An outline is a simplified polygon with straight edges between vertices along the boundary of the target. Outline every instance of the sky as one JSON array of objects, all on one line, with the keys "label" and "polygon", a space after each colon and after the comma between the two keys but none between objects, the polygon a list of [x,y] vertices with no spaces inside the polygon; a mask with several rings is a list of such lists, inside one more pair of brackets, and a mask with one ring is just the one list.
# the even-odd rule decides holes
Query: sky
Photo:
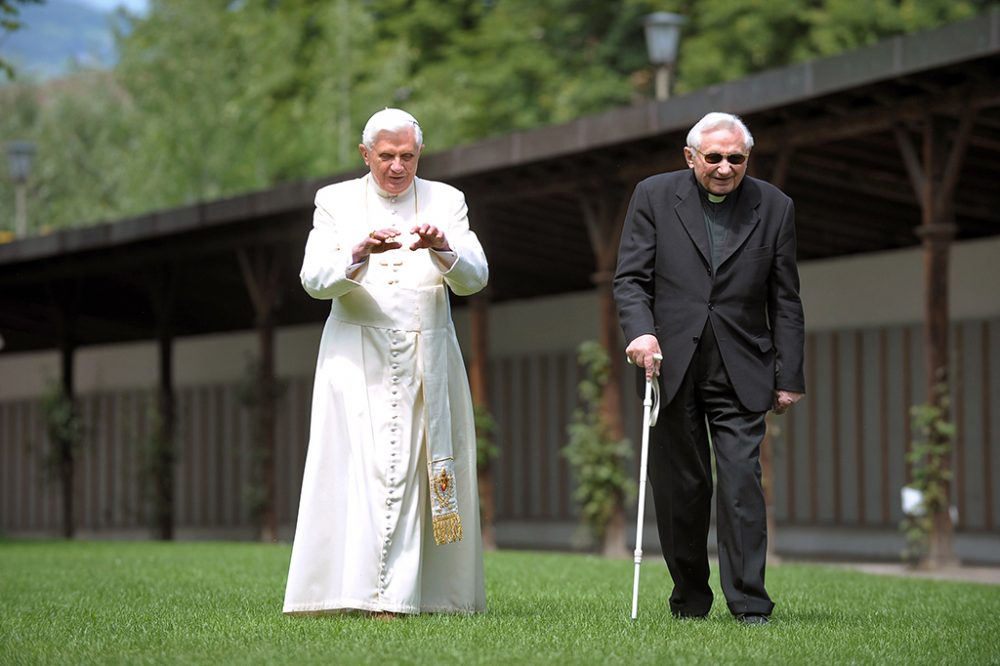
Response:
[{"label": "sky", "polygon": [[148,0],[75,0],[79,3],[103,11],[111,11],[120,6],[137,13],[142,12],[147,8]]}]

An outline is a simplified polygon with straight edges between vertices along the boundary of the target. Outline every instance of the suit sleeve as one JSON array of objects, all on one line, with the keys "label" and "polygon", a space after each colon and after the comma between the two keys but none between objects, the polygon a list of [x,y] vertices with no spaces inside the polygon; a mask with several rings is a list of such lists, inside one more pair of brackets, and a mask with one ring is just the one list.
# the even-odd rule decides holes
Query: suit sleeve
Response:
[{"label": "suit sleeve", "polygon": [[641,182],[635,189],[626,214],[619,248],[617,270],[614,278],[613,291],[618,310],[619,318],[626,341],[630,342],[643,334],[655,334],[653,310],[656,244],[655,225],[647,187]]},{"label": "suit sleeve", "polygon": [[768,299],[768,312],[776,354],[775,389],[805,393],[805,384],[803,368],[804,330],[804,316],[799,291],[799,279],[796,260],[796,237],[794,219],[794,203],[788,199],[779,230],[775,257],[769,278]]}]

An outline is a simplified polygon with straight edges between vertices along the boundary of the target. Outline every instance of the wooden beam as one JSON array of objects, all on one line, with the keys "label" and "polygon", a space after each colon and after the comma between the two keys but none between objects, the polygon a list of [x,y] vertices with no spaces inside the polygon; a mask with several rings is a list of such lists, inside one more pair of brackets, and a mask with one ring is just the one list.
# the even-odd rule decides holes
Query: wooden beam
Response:
[{"label": "wooden beam", "polygon": [[948,154],[935,204],[941,215],[948,218],[952,207],[956,188],[965,157],[977,114],[977,108],[970,104],[962,109],[958,127],[954,137],[950,141],[951,147]]},{"label": "wooden beam", "polygon": [[908,175],[915,195],[918,201],[923,200],[924,175],[916,147],[910,135],[900,123],[895,123],[892,128],[902,157],[903,163]]},{"label": "wooden beam", "polygon": [[777,128],[755,133],[756,141],[763,145],[785,145],[791,147],[798,147],[830,143],[891,130],[893,126],[902,121],[918,123],[929,114],[959,117],[970,106],[981,108],[1000,106],[1000,91],[994,82],[984,82],[956,88],[944,94],[932,95],[917,95],[904,100],[897,100],[894,106],[882,106],[866,111],[857,111],[850,117],[828,117],[821,120],[807,119],[792,122]]}]

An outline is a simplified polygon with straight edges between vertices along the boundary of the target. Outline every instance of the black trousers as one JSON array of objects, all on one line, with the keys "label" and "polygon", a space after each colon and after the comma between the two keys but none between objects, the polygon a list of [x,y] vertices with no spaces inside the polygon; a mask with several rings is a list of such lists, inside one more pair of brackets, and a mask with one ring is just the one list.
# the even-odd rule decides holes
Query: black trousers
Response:
[{"label": "black trousers", "polygon": [[767,537],[766,508],[761,481],[759,451],[765,432],[765,412],[747,412],[738,400],[725,369],[711,325],[707,322],[697,349],[676,396],[662,410],[657,425],[651,430],[648,472],[653,495],[661,547],[675,586],[669,601],[673,614],[696,616],[708,613],[714,597],[709,584],[708,542],[713,488],[709,434],[716,461],[717,485],[716,515],[720,578],[730,612],[770,614],[774,606],[765,589]]}]

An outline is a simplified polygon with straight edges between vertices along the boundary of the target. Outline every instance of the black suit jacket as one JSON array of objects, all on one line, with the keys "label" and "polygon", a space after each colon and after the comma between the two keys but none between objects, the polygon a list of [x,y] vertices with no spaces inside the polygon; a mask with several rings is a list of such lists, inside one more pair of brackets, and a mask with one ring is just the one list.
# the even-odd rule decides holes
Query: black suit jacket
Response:
[{"label": "black suit jacket", "polygon": [[664,356],[661,369],[665,402],[674,398],[708,319],[711,324],[737,397],[746,409],[760,413],[772,407],[774,389],[805,393],[803,370],[804,318],[799,292],[793,201],[774,186],[760,180],[745,176],[731,218],[732,226],[714,277],[711,268],[708,239],[699,190],[691,169],[655,175],[639,183],[633,194],[623,228],[614,287],[620,320],[627,342],[645,334],[655,334]]}]

